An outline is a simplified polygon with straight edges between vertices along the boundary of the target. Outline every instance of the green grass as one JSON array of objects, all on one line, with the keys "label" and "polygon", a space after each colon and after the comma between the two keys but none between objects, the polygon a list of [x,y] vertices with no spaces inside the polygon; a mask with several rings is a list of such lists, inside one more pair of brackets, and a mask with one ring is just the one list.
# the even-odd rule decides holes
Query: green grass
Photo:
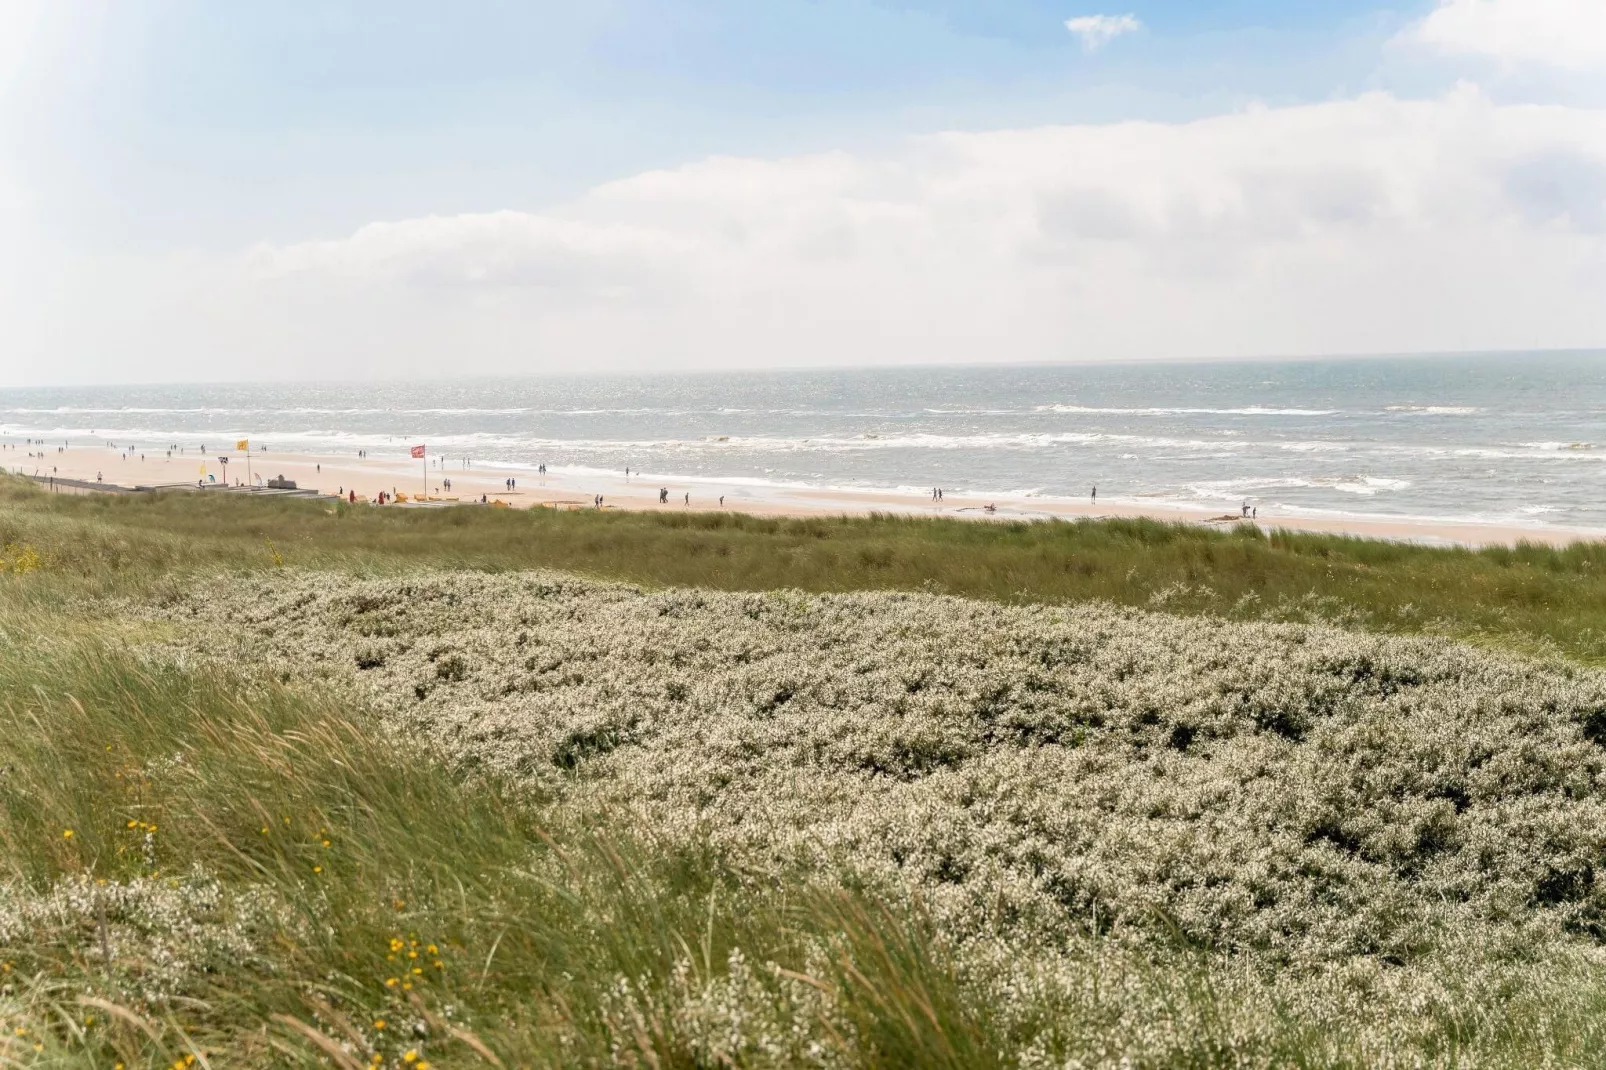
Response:
[{"label": "green grass", "polygon": [[291,564],[386,572],[423,564],[489,569],[554,566],[651,585],[806,589],[925,588],[1006,600],[1099,599],[1234,616],[1318,616],[1386,630],[1430,630],[1602,660],[1606,551],[1590,546],[1461,552],[1319,537],[1225,533],[1148,523],[1018,525],[882,519],[770,521],[738,516],[391,510],[193,497],[53,498],[7,479],[0,487],[0,906],[0,1064],[103,1067],[307,1065],[402,1066],[410,1050],[433,1066],[753,1066],[974,1067],[1022,1065],[1033,1043],[1046,1064],[1162,1066],[1605,1065],[1606,976],[1589,954],[1510,964],[1480,962],[1475,951],[1441,963],[1443,998],[1395,1006],[1386,983],[1255,975],[1221,954],[1190,948],[1132,950],[1095,936],[1066,949],[1059,986],[1019,984],[1002,964],[957,956],[915,903],[895,907],[813,872],[779,883],[756,881],[707,849],[668,848],[624,814],[597,813],[575,826],[484,781],[463,782],[348,702],[252,678],[149,662],[130,647],[156,627],[118,611],[125,600],[158,599],[204,572]]},{"label": "green grass", "polygon": [[[549,829],[487,784],[465,789],[433,763],[343,708],[274,686],[145,666],[83,632],[41,644],[11,641],[0,647],[0,726],[9,748],[0,786],[0,840],[8,899],[47,903],[29,931],[5,941],[4,1013],[12,1058],[25,1059],[36,1042],[55,1060],[80,1065],[169,1065],[191,1051],[221,1066],[319,1062],[319,1035],[348,1043],[361,1064],[377,1052],[391,1064],[413,1049],[434,1065],[481,1065],[497,1055],[510,1065],[704,1065],[709,1057],[669,1013],[692,992],[729,975],[731,954],[790,967],[843,1010],[838,1029],[812,1027],[854,1065],[981,1067],[994,1062],[984,1026],[959,998],[951,972],[918,923],[832,888],[747,889],[713,857],[660,850],[603,814],[594,828]],[[55,628],[54,623],[0,612],[5,633],[13,639]],[[236,933],[252,954],[223,954],[193,927]],[[154,912],[127,901],[126,889],[171,899]],[[157,963],[174,950],[195,960],[173,977]],[[423,1021],[426,1037],[404,1028]]]},{"label": "green grass", "polygon": [[756,882],[704,849],[667,848],[623,814],[596,813],[583,825],[555,826],[490,783],[462,783],[361,712],[326,698],[243,677],[145,663],[102,620],[37,610],[39,589],[60,586],[59,576],[0,577],[0,737],[8,742],[0,785],[0,1064],[82,1067],[259,1066],[403,1066],[410,1051],[432,1066],[715,1066],[978,1067],[1023,1065],[1023,1049],[1039,1050],[1048,1064],[1168,1066],[1600,1065],[1606,978],[1586,954],[1499,966],[1471,954],[1442,962],[1444,997],[1406,1011],[1379,989],[1345,989],[1322,978],[1263,976],[1193,947],[1133,949],[1092,936],[1067,948],[1057,984],[1021,983],[1009,962],[956,961],[917,903],[896,908],[807,872],[781,883]]},{"label": "green grass", "polygon": [[1590,663],[1606,663],[1606,543],[1464,550],[1242,528],[1224,531],[1159,522],[999,523],[883,517],[774,520],[737,514],[568,512],[474,509],[413,510],[191,496],[51,496],[15,480],[0,480],[0,544],[36,546],[58,570],[124,585],[151,581],[172,570],[259,568],[276,564],[385,570],[417,564],[493,570],[552,567],[648,585],[694,585],[729,590],[798,589],[821,592],[872,589],[918,589],[1007,601],[1101,600],[1223,617],[1334,621],[1375,631],[1425,631],[1536,652],[1556,652]]}]

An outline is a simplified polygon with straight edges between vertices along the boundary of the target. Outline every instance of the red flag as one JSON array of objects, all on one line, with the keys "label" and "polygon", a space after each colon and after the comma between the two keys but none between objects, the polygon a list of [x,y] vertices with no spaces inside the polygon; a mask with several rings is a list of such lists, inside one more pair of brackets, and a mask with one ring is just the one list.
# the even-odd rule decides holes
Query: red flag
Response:
[{"label": "red flag", "polygon": [[416,459],[425,457],[425,445],[419,445],[417,446],[411,447],[411,456]]}]

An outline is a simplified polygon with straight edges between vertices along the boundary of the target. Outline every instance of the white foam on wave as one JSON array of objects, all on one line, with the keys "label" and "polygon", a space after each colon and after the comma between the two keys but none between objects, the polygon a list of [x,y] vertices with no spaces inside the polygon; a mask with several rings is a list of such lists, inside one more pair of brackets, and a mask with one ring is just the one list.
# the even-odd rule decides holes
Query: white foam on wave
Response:
[{"label": "white foam on wave", "polygon": [[1350,448],[1345,444],[1326,442],[1293,442],[1289,443],[1278,443],[1277,448],[1284,451],[1309,453],[1318,452],[1347,452]]},{"label": "white foam on wave", "polygon": [[1191,482],[1186,489],[1194,496],[1214,501],[1220,501],[1277,490],[1304,489],[1332,490],[1360,496],[1374,496],[1382,492],[1406,490],[1413,485],[1407,480],[1357,475],[1326,477],[1268,476],[1247,476],[1229,479]]},{"label": "white foam on wave", "polygon": [[1475,406],[1445,406],[1392,405],[1386,406],[1385,411],[1400,414],[1429,416],[1442,415],[1472,415],[1480,413],[1485,410]]},{"label": "white foam on wave", "polygon": [[1363,476],[1359,476],[1319,482],[1317,485],[1342,492],[1364,496],[1372,496],[1384,491],[1395,491],[1407,489],[1412,485],[1408,480]]},{"label": "white foam on wave", "polygon": [[1279,408],[1256,406],[1233,408],[1161,407],[1113,407],[1052,404],[1035,407],[1035,411],[1065,414],[1100,414],[1153,416],[1188,415],[1290,416],[1318,417],[1339,415],[1339,410],[1288,408]]}]

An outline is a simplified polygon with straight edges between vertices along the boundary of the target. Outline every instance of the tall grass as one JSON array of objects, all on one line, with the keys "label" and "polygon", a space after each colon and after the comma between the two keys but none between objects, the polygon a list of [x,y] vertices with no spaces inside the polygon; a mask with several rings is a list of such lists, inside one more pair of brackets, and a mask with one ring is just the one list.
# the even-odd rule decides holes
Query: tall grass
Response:
[{"label": "tall grass", "polygon": [[1499,547],[1476,551],[1327,536],[1139,521],[996,523],[894,517],[769,519],[733,513],[566,513],[459,508],[429,511],[192,496],[50,496],[13,479],[0,481],[0,544],[37,546],[54,568],[119,588],[156,582],[172,570],[260,568],[285,565],[391,570],[415,564],[497,570],[550,567],[655,586],[691,585],[730,590],[792,588],[820,592],[877,589],[925,590],[1006,601],[1098,600],[1243,619],[1328,620],[1376,631],[1425,631],[1606,663],[1606,544]]},{"label": "tall grass", "polygon": [[1237,616],[1316,615],[1400,630],[1438,630],[1601,657],[1601,552],[1593,547],[1462,552],[1334,539],[1213,532],[1155,524],[989,525],[879,519],[782,521],[726,516],[389,511],[205,498],[54,498],[0,482],[0,820],[0,1065],[143,1066],[1136,1066],[1606,1066],[1606,964],[1590,947],[1501,962],[1474,945],[1427,965],[1439,974],[1427,989],[1369,961],[1320,975],[1268,974],[1223,951],[1128,946],[1090,929],[1025,970],[1015,947],[951,945],[917,901],[890,904],[820,871],[756,877],[705,846],[666,843],[626,812],[565,818],[488,780],[462,781],[348,702],[247,674],[147,659],[133,642],[155,627],[119,607],[192,584],[196,573],[296,564],[391,573],[422,562],[490,570],[554,565],[647,584],[695,583],[718,588],[931,588],[1007,600],[1094,598]]},{"label": "tall grass", "polygon": [[53,1060],[85,1065],[169,1065],[191,1053],[216,1065],[397,1062],[410,1051],[435,1064],[711,1066],[743,1052],[718,1050],[685,1024],[685,1007],[729,980],[733,961],[775,965],[758,983],[776,985],[788,975],[819,997],[819,1019],[791,1022],[826,1064],[988,1066],[996,1047],[919,923],[833,888],[747,889],[713,857],[654,846],[649,833],[599,814],[594,828],[549,829],[486,783],[469,789],[356,714],[279,687],[143,664],[86,636],[39,644],[20,638],[50,631],[53,622],[7,614],[0,674],[0,727],[9,749],[0,789],[0,932],[6,982],[1,1004],[14,1059],[26,1059],[35,1043]]},{"label": "tall grass", "polygon": [[705,848],[667,845],[624,813],[592,813],[584,825],[544,823],[541,809],[510,803],[494,782],[461,783],[356,709],[268,682],[142,661],[96,632],[16,606],[16,578],[0,581],[0,730],[9,748],[0,777],[0,1066],[423,1066],[852,1067],[1601,1065],[1606,968],[1583,952],[1502,965],[1469,953],[1444,959],[1438,992],[1363,970],[1328,976],[1264,975],[1227,955],[1188,948],[1138,950],[1092,934],[1026,970],[1011,947],[949,948],[916,904],[893,907],[814,872],[756,881]]}]

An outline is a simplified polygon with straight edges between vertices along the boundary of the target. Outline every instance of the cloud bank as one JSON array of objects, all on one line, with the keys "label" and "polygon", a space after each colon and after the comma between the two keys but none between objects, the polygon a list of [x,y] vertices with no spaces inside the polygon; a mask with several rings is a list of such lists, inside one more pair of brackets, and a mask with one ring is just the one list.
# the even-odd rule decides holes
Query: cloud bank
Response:
[{"label": "cloud bank", "polygon": [[[1417,102],[1383,94],[1298,107],[1255,108],[1194,122],[1059,126],[914,137],[873,152],[715,159],[611,182],[544,212],[507,211],[378,222],[333,240],[262,245],[231,258],[86,262],[70,272],[59,310],[37,307],[36,353],[105,351],[128,379],[153,366],[202,377],[310,377],[874,363],[1083,360],[1585,346],[1606,344],[1606,111],[1579,108],[1497,105],[1473,86]],[[26,331],[9,332],[24,353]]]},{"label": "cloud bank", "polygon": [[1066,21],[1065,26],[1071,33],[1079,38],[1085,51],[1090,52],[1096,51],[1123,35],[1140,31],[1144,26],[1133,14],[1115,16],[1100,14],[1072,18]]},{"label": "cloud bank", "polygon": [[1479,55],[1510,64],[1536,64],[1580,71],[1606,65],[1606,3],[1601,0],[1441,0],[1440,6],[1406,33],[1405,40],[1454,55]]}]

